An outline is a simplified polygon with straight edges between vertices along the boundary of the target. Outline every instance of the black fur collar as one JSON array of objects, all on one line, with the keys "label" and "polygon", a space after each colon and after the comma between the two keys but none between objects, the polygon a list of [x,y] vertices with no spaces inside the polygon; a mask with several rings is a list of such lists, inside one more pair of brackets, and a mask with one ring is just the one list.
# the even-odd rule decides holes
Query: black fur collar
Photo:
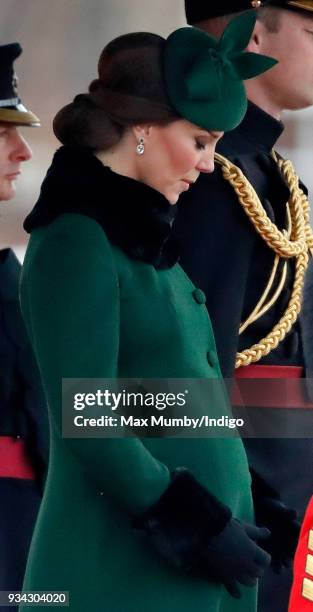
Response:
[{"label": "black fur collar", "polygon": [[131,257],[153,265],[159,269],[172,267],[178,260],[177,245],[170,236],[176,208],[170,205],[164,196],[155,190],[133,179],[116,174],[106,167],[88,150],[71,147],[61,147],[56,153],[42,186],[40,196],[34,208],[24,222],[24,228],[29,233],[35,228],[49,224],[61,214],[74,212],[94,218],[103,228],[109,239]]}]

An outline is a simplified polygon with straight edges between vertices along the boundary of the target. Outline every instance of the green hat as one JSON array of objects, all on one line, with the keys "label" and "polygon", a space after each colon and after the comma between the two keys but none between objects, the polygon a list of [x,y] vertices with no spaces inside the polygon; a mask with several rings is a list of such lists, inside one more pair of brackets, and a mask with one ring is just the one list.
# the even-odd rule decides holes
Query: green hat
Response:
[{"label": "green hat", "polygon": [[277,63],[275,59],[261,55],[244,51],[249,43],[256,21],[256,11],[252,10],[237,17],[230,22],[219,41],[206,33],[196,28],[188,27],[181,28],[173,32],[166,41],[164,52],[164,71],[168,96],[175,110],[182,116],[192,122],[208,130],[226,131],[233,129],[242,121],[247,109],[247,98],[243,81],[254,77],[273,67]]}]

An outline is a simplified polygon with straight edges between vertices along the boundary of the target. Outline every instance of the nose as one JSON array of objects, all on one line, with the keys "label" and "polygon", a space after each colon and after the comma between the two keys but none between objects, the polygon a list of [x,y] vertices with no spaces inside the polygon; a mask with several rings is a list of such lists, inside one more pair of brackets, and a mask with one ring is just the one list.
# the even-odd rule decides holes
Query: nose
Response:
[{"label": "nose", "polygon": [[29,160],[32,156],[32,150],[17,129],[16,130],[14,136],[11,157],[12,160],[22,162]]},{"label": "nose", "polygon": [[198,164],[197,169],[199,172],[206,173],[212,173],[214,170],[214,157],[213,155],[208,159],[209,158],[204,159]]}]

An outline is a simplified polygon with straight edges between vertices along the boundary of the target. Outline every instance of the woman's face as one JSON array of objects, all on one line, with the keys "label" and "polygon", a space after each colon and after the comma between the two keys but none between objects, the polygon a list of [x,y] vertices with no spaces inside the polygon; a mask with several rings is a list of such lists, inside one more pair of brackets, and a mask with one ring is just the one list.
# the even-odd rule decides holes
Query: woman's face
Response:
[{"label": "woman's face", "polygon": [[[199,176],[200,172],[212,172],[214,168],[214,155],[216,144],[224,132],[209,132],[185,120],[178,120],[166,126],[149,126],[142,133],[146,150],[142,156],[137,156],[137,179],[163,194],[171,204],[176,204],[181,193],[189,189],[190,185],[196,181]],[[135,137],[140,138],[139,131]]]}]

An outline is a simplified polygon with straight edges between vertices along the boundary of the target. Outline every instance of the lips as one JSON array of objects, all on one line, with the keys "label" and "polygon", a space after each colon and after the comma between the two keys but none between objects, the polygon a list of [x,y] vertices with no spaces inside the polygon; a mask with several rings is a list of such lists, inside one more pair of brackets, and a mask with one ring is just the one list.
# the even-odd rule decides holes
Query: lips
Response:
[{"label": "lips", "polygon": [[20,171],[16,171],[18,172],[11,173],[6,175],[6,178],[10,179],[8,180],[13,180],[17,178],[21,173]]},{"label": "lips", "polygon": [[189,180],[185,179],[181,179],[182,181],[183,182],[189,186],[195,183],[194,182],[194,181]]}]

